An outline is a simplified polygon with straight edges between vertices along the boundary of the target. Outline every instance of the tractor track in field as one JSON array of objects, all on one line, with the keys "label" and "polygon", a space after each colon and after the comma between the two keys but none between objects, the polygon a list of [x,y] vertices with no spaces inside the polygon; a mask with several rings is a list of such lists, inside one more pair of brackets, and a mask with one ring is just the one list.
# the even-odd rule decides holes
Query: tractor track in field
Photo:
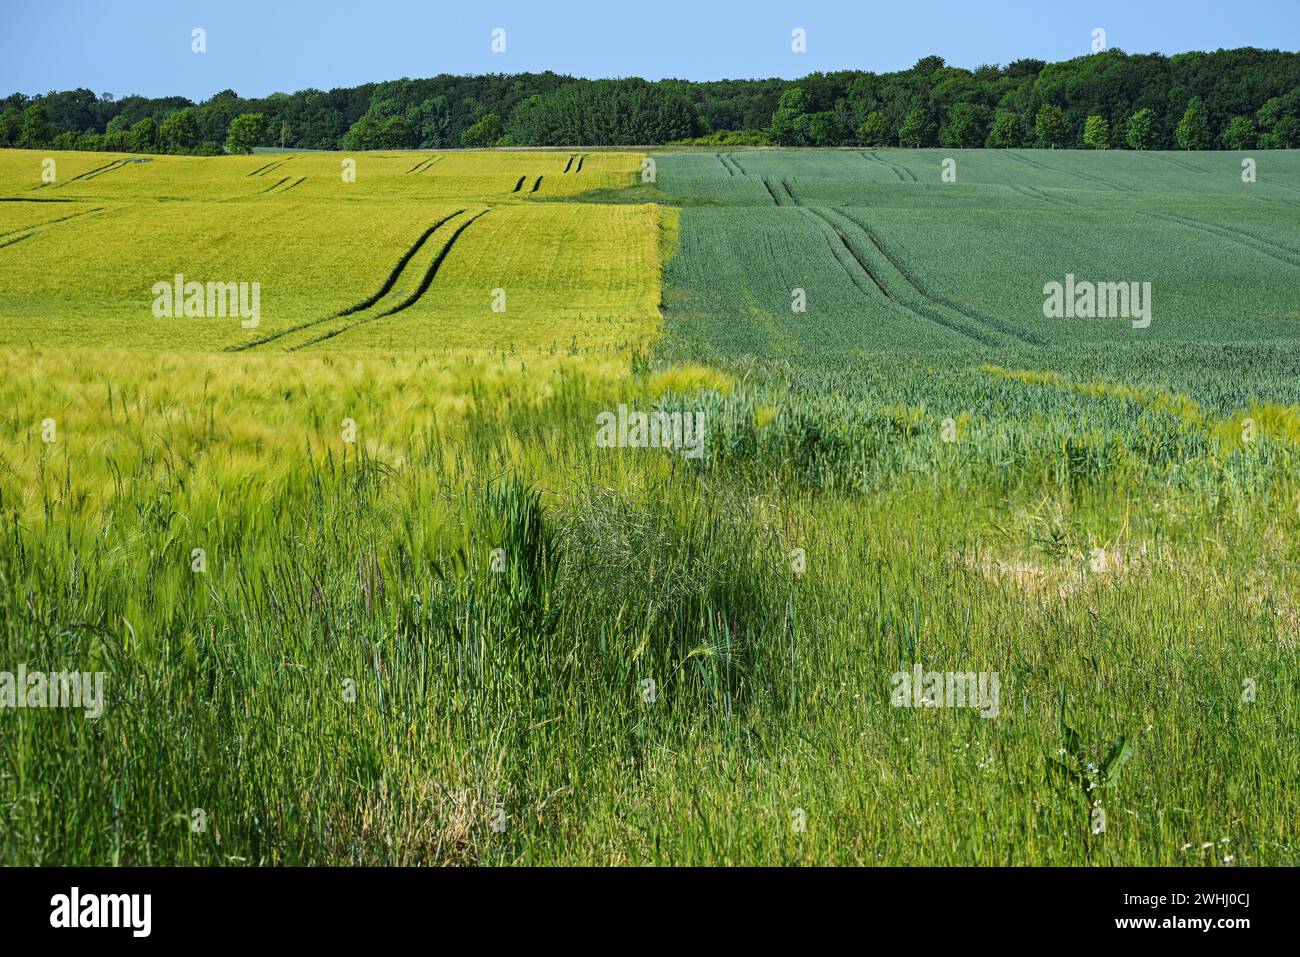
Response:
[{"label": "tractor track in field", "polygon": [[282,189],[278,189],[292,179],[287,176],[282,178],[270,186],[258,192],[257,195],[263,195],[273,193],[278,196],[301,184],[307,177],[302,177],[286,186]]},{"label": "tractor track in field", "polygon": [[917,182],[916,176],[908,168],[895,164],[883,159],[876,155],[875,151],[859,151],[859,154],[884,166],[892,171],[900,181],[907,182]]},{"label": "tractor track in field", "polygon": [[117,161],[109,165],[80,175],[60,185],[78,181],[87,181],[109,173],[117,171],[134,162],[131,158]]},{"label": "tractor track in field", "polygon": [[289,347],[287,351],[296,351],[332,338],[358,326],[399,313],[413,305],[423,297],[432,283],[442,264],[462,233],[474,222],[491,211],[490,207],[471,216],[459,225],[449,236],[426,271],[418,288],[410,295],[394,306],[375,315],[361,318],[355,322],[338,327],[294,346]]},{"label": "tractor track in field", "polygon": [[1297,192],[1300,192],[1300,187],[1293,186],[1288,184],[1268,181],[1262,181],[1267,185],[1286,189]]},{"label": "tractor track in field", "polygon": [[1140,192],[1138,189],[1089,174],[1070,170],[1061,170],[1069,175],[1088,181],[1094,182],[1100,185],[1117,191],[1135,193]]},{"label": "tractor track in field", "polygon": [[370,308],[391,291],[406,266],[441,225],[466,211],[462,208],[440,218],[425,230],[400,258],[379,290],[370,297],[336,315],[341,317]]},{"label": "tractor track in field", "polygon": [[1208,174],[1210,171],[1186,161],[1154,152],[1146,151],[1135,151],[1142,155],[1167,163],[1188,171],[1204,174]]},{"label": "tractor track in field", "polygon": [[1049,202],[1063,205],[1069,207],[1080,207],[1083,205],[1079,201],[1069,197],[1055,196],[1046,193],[1044,189],[1036,187],[1027,186],[1024,188],[1031,193],[1041,196]]},{"label": "tractor track in field", "polygon": [[330,315],[305,322],[249,342],[228,347],[225,351],[236,352],[251,349],[279,339],[285,336],[331,320],[346,317],[373,307],[392,290],[411,260],[442,225],[466,211],[462,208],[442,217],[426,228],[410,247],[405,251],[395,264],[377,292],[353,305]]},{"label": "tractor track in field", "polygon": [[921,280],[888,246],[866,223],[850,214],[850,208],[842,208],[835,211],[844,219],[858,228],[868,240],[917,295],[935,307],[943,308],[955,313],[974,323],[980,331],[1008,337],[1029,345],[1046,345],[1046,340],[1034,333],[1026,331],[1010,323],[982,313],[937,293]]},{"label": "tractor track in field", "polygon": [[762,177],[761,181],[765,186],[775,205],[781,207],[797,206],[801,205],[792,192],[784,179],[777,179],[776,183],[781,189],[774,188],[773,182],[766,177]]},{"label": "tractor track in field", "polygon": [[1045,196],[1034,194],[1028,191],[1027,187],[1008,184],[1004,184],[1012,191],[1021,197],[1026,198],[1051,205],[1056,205],[1048,200]]},{"label": "tractor track in field", "polygon": [[1279,197],[1275,196],[1271,197],[1264,197],[1256,195],[1251,196],[1252,201],[1273,207],[1280,206],[1288,206],[1294,208],[1300,208],[1300,200],[1293,201],[1287,198]]},{"label": "tractor track in field", "polygon": [[134,162],[132,159],[119,159],[66,180],[51,184],[45,183],[31,189],[39,189],[50,187],[57,189],[62,188],[74,182],[85,181],[107,173],[112,172]]},{"label": "tractor track in field", "polygon": [[1040,170],[1051,171],[1051,168],[1027,157],[1021,155],[1017,152],[1009,149],[1004,151],[1008,157],[1021,163]]},{"label": "tractor track in field", "polygon": [[[744,168],[738,160],[735,154],[727,153],[728,154],[714,153],[715,157],[730,176],[735,176],[748,177],[750,174]],[[767,178],[760,177],[765,183]]]},{"label": "tractor track in field", "polygon": [[733,154],[715,154],[715,156],[727,171],[729,175],[736,175],[745,176],[749,175],[737,160]]},{"label": "tractor track in field", "polygon": [[562,173],[565,174],[569,173],[577,154],[571,154],[568,158],[566,165]]},{"label": "tractor track in field", "polygon": [[1077,202],[1059,197],[1052,196],[1032,187],[1004,184],[1017,194],[1029,199],[1044,203],[1057,208],[1078,206]]},{"label": "tractor track in field", "polygon": [[514,187],[511,191],[513,193],[518,193],[521,189],[528,176],[524,175],[520,176]]},{"label": "tractor track in field", "polygon": [[1011,150],[1002,151],[1009,157],[1033,168],[1043,171],[1059,173],[1112,189],[1117,191],[1135,193],[1140,191],[1132,187],[1115,183],[1093,175],[1044,164],[1036,160],[1032,160]]},{"label": "tractor track in field", "polygon": [[1300,252],[1280,243],[1242,230],[1189,217],[1150,211],[1142,211],[1143,215],[1227,240],[1267,256],[1292,267],[1300,269]]},{"label": "tractor track in field", "polygon": [[[892,257],[887,256],[873,237],[858,223],[839,210],[830,210],[814,207],[800,207],[832,230],[863,273],[869,277],[877,288],[893,305],[922,319],[937,324],[957,334],[985,345],[998,346],[1004,344],[981,325],[969,329],[967,323],[945,315],[939,309],[943,304],[928,295],[900,269]],[[853,245],[839,224],[827,213],[834,213],[863,232],[898,275],[898,279],[912,290],[923,301],[911,302],[891,292],[885,279],[872,268],[866,259]],[[836,257],[843,268],[844,262]],[[861,284],[854,282],[861,289]]]},{"label": "tractor track in field", "polygon": [[247,176],[263,176],[278,169],[281,166],[290,161],[294,157],[289,158],[272,162],[249,173]]},{"label": "tractor track in field", "polygon": [[414,293],[393,307],[379,314],[376,318],[383,318],[403,311],[411,306],[423,296],[431,284],[445,259],[462,233],[478,219],[490,212],[492,208],[488,207],[471,216],[458,225],[442,246],[426,271],[421,283]]},{"label": "tractor track in field", "polygon": [[34,236],[52,226],[88,215],[106,210],[109,207],[95,207],[32,226],[24,227],[0,234],[0,249],[11,246]]},{"label": "tractor track in field", "polygon": [[426,171],[435,163],[443,158],[441,155],[424,159],[414,167],[407,171],[407,175],[418,174]]},{"label": "tractor track in field", "polygon": [[[802,207],[819,225],[829,228],[839,240],[843,248],[857,264],[861,273],[870,279],[878,292],[892,302],[893,298],[867,263],[859,256],[839,229],[823,216],[818,215],[814,208]],[[861,283],[853,271],[849,269],[835,252],[829,236],[823,231],[822,235],[831,250],[833,257],[853,283],[865,294],[869,294],[869,289]]]},{"label": "tractor track in field", "polygon": [[890,170],[898,179],[902,180],[903,178],[899,170],[891,165],[885,163],[873,154],[866,151],[858,151],[860,156]]},{"label": "tractor track in field", "polygon": [[973,321],[989,327],[994,331],[1031,345],[1046,345],[1046,340],[1036,334],[1025,331],[1012,324],[981,313],[960,303],[954,302],[930,289],[890,248],[867,224],[853,217],[842,208],[839,213],[847,220],[860,228],[863,233],[917,293],[929,301],[954,311]]},{"label": "tractor track in field", "polygon": [[532,187],[529,192],[534,193],[538,192],[542,182],[544,174],[538,176]]},{"label": "tractor track in field", "polygon": [[[581,173],[584,164],[588,154],[582,154],[578,159],[577,167],[573,170],[575,174]],[[539,184],[540,182],[540,176],[539,178]]]},{"label": "tractor track in field", "polygon": [[1254,241],[1272,247],[1282,253],[1300,258],[1300,247],[1233,226],[1217,223],[1213,223],[1190,216],[1174,214],[1166,214],[1167,215],[1185,219],[1191,222],[1215,228],[1236,234],[1244,239]]}]

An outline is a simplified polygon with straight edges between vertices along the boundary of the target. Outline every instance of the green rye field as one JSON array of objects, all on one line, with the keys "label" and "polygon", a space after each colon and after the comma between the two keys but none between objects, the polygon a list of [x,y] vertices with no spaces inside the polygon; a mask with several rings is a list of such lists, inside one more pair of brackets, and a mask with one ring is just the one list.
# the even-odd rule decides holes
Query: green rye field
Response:
[{"label": "green rye field", "polygon": [[[442,864],[1297,865],[1300,749],[1300,155],[1296,151],[751,150],[294,153],[205,158],[0,150],[0,659],[35,670],[106,672],[102,714],[19,708],[0,714],[0,863],[105,865]],[[702,416],[704,454],[601,444],[597,417],[621,407]],[[1047,317],[1045,285],[1148,282],[1144,316]],[[899,674],[993,674],[997,696],[982,707],[899,707]],[[259,283],[258,314],[190,315],[158,305],[179,274],[184,282]]]}]

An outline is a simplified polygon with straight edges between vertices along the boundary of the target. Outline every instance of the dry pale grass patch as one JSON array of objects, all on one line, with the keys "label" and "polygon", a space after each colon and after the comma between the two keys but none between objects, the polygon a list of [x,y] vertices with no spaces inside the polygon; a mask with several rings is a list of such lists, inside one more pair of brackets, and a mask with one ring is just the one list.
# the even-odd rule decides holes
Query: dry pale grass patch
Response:
[{"label": "dry pale grass patch", "polygon": [[490,814],[496,803],[484,788],[476,787],[447,787],[441,784],[424,782],[403,794],[395,794],[385,778],[366,792],[359,810],[355,830],[338,836],[347,847],[334,847],[330,854],[346,857],[348,847],[359,860],[381,860],[400,866],[448,866],[473,864],[479,859],[482,844],[490,830]]},{"label": "dry pale grass patch", "polygon": [[957,563],[975,572],[984,580],[1027,597],[1052,600],[1066,600],[1091,589],[1112,587],[1150,574],[1154,565],[1147,543],[1141,543],[1135,548],[1113,549],[1097,548],[1090,557],[1061,560],[1037,560],[1021,556],[961,555]]}]

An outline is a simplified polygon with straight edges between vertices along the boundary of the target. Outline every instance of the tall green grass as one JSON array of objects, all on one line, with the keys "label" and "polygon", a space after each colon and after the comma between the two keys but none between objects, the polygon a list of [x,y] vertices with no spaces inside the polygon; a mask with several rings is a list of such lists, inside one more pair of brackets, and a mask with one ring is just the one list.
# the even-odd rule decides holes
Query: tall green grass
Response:
[{"label": "tall green grass", "polygon": [[[108,672],[106,712],[97,722],[70,711],[0,712],[0,860],[23,864],[511,863],[1294,864],[1297,771],[1296,540],[1294,460],[1256,448],[1221,456],[1190,432],[1180,448],[1220,491],[1172,482],[1149,429],[1114,430],[1126,468],[1098,467],[1069,480],[1074,453],[1044,438],[1034,415],[980,435],[977,415],[954,448],[932,438],[929,417],[844,407],[838,420],[819,397],[739,371],[727,394],[647,370],[612,380],[563,373],[528,391],[506,369],[472,368],[457,379],[469,400],[382,424],[363,418],[359,442],[345,446],[309,390],[275,389],[273,359],[226,361],[227,389],[206,417],[179,400],[192,383],[155,381],[127,413],[82,370],[66,368],[16,404],[5,428],[9,481],[0,483],[0,663]],[[711,412],[704,467],[665,451],[595,447],[595,414],[618,400]],[[917,663],[929,670],[999,672],[1000,714],[890,707],[891,673]],[[1133,756],[1103,797],[1106,831],[1092,834],[1084,794],[1049,771],[1068,743],[1093,764],[1123,735]],[[321,370],[344,396],[364,386],[377,408],[396,409],[416,370],[398,363]],[[264,417],[300,439],[235,458],[221,432],[236,401],[248,428]],[[61,446],[43,447],[28,425],[50,394],[80,395]],[[1057,417],[1077,407],[1078,393],[1015,383]],[[850,479],[887,463],[875,482],[809,481],[809,474]],[[70,423],[111,421],[92,441]],[[191,571],[195,547],[205,548],[207,572]],[[1257,700],[1242,700],[1244,679],[1257,682]]]}]

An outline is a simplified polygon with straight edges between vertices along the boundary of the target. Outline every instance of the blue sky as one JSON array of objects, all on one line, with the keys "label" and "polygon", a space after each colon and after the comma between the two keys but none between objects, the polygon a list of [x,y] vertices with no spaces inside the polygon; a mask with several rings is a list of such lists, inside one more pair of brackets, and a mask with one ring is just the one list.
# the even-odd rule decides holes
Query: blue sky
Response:
[{"label": "blue sky", "polygon": [[[225,87],[247,96],[442,73],[553,71],[591,77],[631,76],[706,79],[803,75],[812,71],[853,68],[883,71],[906,68],[922,55],[935,54],[965,68],[1031,56],[1052,61],[1089,53],[1093,28],[1104,28],[1109,45],[1133,52],[1202,50],[1246,46],[1300,50],[1300,0],[1090,0],[987,0],[842,0],[835,2],[684,0],[568,0],[564,3],[413,0],[0,0],[0,94],[88,87],[98,93],[187,96],[198,101]],[[807,53],[791,52],[791,29],[807,30]],[[206,30],[207,53],[191,52],[191,30]],[[491,30],[506,30],[506,52],[490,52]]]}]

